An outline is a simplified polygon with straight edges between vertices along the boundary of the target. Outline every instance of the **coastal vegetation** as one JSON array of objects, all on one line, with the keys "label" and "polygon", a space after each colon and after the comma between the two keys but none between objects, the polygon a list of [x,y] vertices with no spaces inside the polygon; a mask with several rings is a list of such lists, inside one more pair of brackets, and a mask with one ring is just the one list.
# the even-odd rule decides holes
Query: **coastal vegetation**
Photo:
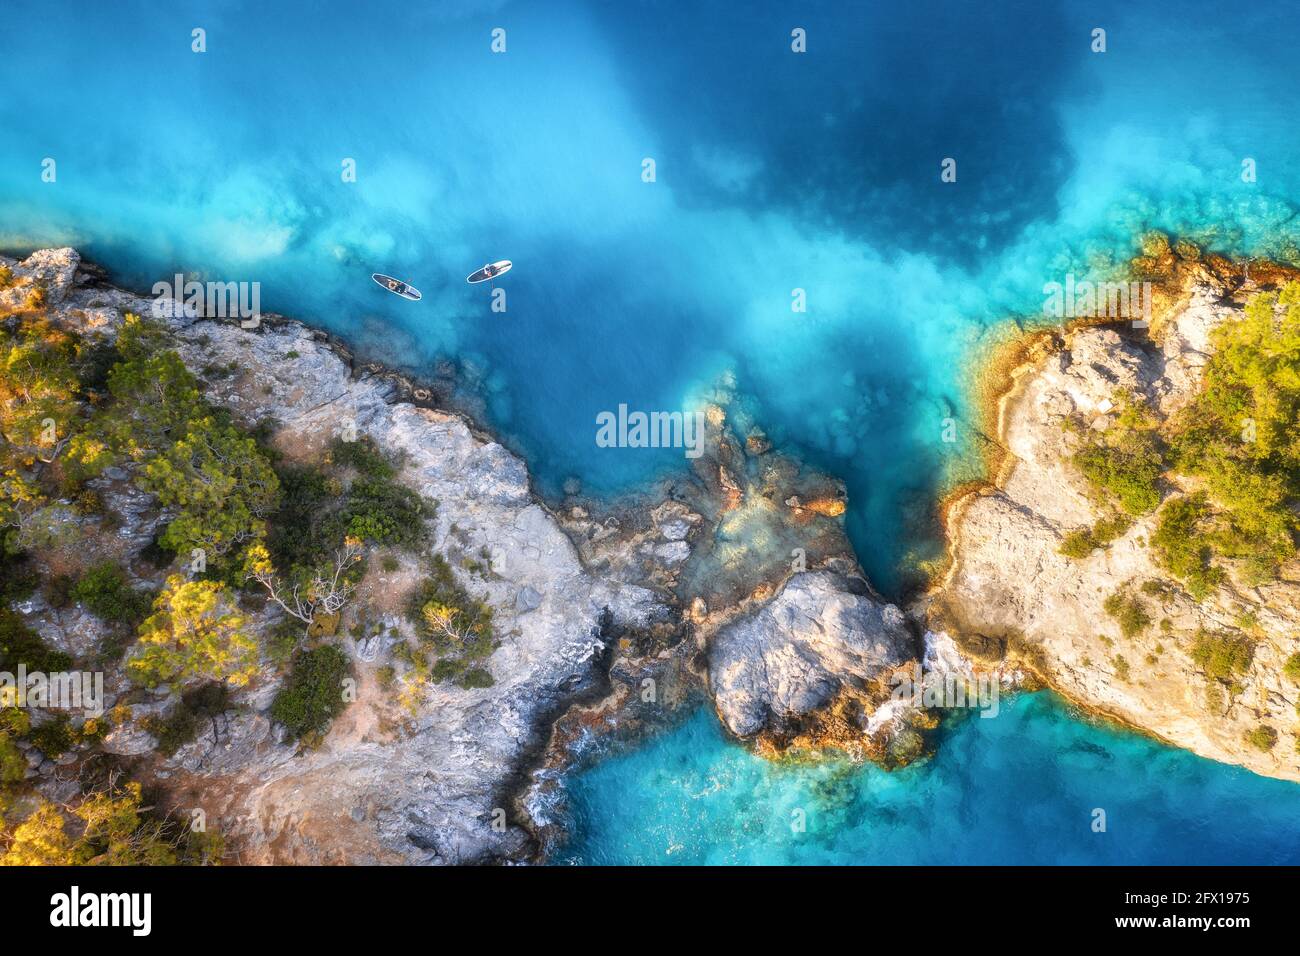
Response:
[{"label": "coastal vegetation", "polygon": [[127,625],[137,625],[147,614],[152,602],[149,594],[133,589],[129,584],[125,574],[119,566],[110,562],[103,562],[90,568],[71,585],[68,591],[69,598],[82,604],[95,615],[106,622]]},{"label": "coastal vegetation", "polygon": [[267,555],[290,576],[313,572],[333,555],[334,550],[348,537],[377,544],[413,549],[426,539],[424,520],[434,515],[435,506],[396,480],[399,467],[384,456],[369,438],[361,437],[353,441],[334,440],[321,465],[278,465],[276,471],[283,492],[266,543]]},{"label": "coastal vegetation", "polygon": [[139,631],[137,651],[128,663],[128,670],[133,678],[150,687],[166,681],[203,679],[224,681],[235,687],[247,684],[257,671],[258,645],[247,629],[247,620],[220,582],[186,579],[173,574],[154,604],[154,613],[143,622]]},{"label": "coastal vegetation", "polygon": [[[139,782],[118,783],[114,778],[99,790],[87,795],[69,812],[46,800],[11,829],[0,830],[0,866],[48,866],[86,865],[122,866],[217,863],[222,852],[219,834],[193,830],[156,813],[146,802]],[[69,830],[69,815],[76,824]]]},{"label": "coastal vegetation", "polygon": [[1206,366],[1203,391],[1175,420],[1169,458],[1176,470],[1205,482],[1207,499],[1215,506],[1202,539],[1212,556],[1238,561],[1247,583],[1256,584],[1274,578],[1280,564],[1295,555],[1296,503],[1300,495],[1300,436],[1295,427],[1300,408],[1300,282],[1292,281],[1278,293],[1259,293],[1250,299],[1241,320],[1223,324],[1212,333],[1214,352]]},{"label": "coastal vegetation", "polygon": [[[265,535],[265,519],[278,497],[277,478],[252,438],[201,399],[197,383],[156,326],[129,315],[119,336],[84,334],[55,325],[44,312],[45,294],[36,287],[20,311],[0,324],[0,576],[4,581],[0,619],[0,669],[59,674],[79,664],[71,654],[50,648],[9,604],[40,589],[54,609],[77,604],[108,626],[119,649],[135,640],[125,671],[143,684],[208,678],[240,685],[254,674],[256,644],[245,629],[236,594],[220,576],[240,550]],[[220,854],[219,837],[192,832],[146,806],[138,783],[112,780],[62,807],[23,787],[29,774],[25,746],[49,761],[98,743],[113,725],[130,719],[128,706],[77,721],[65,712],[45,712],[38,722],[24,710],[7,705],[0,720],[0,858],[4,864],[164,864],[214,861]],[[103,559],[78,566],[80,543],[98,524],[110,531],[115,527],[92,480],[107,475],[128,480],[162,506],[167,521],[157,540],[169,562],[201,558],[189,566],[213,570],[210,581],[172,573],[160,595],[138,585],[124,562]],[[225,685],[210,683],[184,692],[165,717],[145,721],[164,752],[172,752],[196,734],[199,722],[224,704]],[[57,565],[74,567],[42,580],[31,554],[53,554]]]},{"label": "coastal vegetation", "polygon": [[1265,725],[1260,726],[1244,734],[1244,742],[1256,749],[1265,752],[1272,750],[1276,746],[1278,739],[1278,732],[1273,727]]},{"label": "coastal vegetation", "polygon": [[[207,385],[187,368],[167,331],[140,316],[127,315],[117,335],[71,329],[47,316],[45,294],[36,289],[0,322],[0,670],[56,673],[89,663],[49,645],[11,605],[36,594],[54,611],[83,610],[97,620],[95,666],[115,668],[140,688],[163,688],[167,707],[134,722],[156,740],[159,753],[172,756],[237,705],[231,691],[288,668],[268,713],[296,740],[315,744],[352,697],[346,691],[351,659],[337,644],[324,643],[357,593],[372,553],[379,550],[389,571],[397,569],[396,551],[421,551],[435,506],[399,481],[400,466],[365,437],[335,441],[316,459],[285,460],[269,439],[269,427],[245,428],[205,398]],[[219,838],[192,834],[147,806],[135,782],[92,787],[65,806],[48,803],[30,788],[30,753],[45,761],[89,754],[110,730],[133,723],[126,702],[97,718],[47,711],[37,720],[0,700],[0,857],[6,863],[213,863],[220,855]],[[490,614],[436,571],[429,599],[464,600],[422,620],[448,623],[437,642],[461,634],[454,677],[465,687],[486,686],[492,679],[479,664],[493,646],[479,643]],[[124,490],[157,510],[160,520],[152,542],[134,555],[110,544],[121,520],[108,502]],[[440,662],[442,680],[454,675]]]},{"label": "coastal vegetation", "polygon": [[1079,529],[1065,534],[1060,550],[1062,554],[1075,559],[1084,559],[1095,550],[1106,548],[1115,540],[1124,534],[1132,525],[1132,519],[1124,514],[1117,514],[1098,520],[1092,527]]},{"label": "coastal vegetation", "polygon": [[169,756],[196,738],[205,723],[214,720],[228,709],[230,698],[229,690],[226,684],[219,682],[209,682],[185,691],[178,702],[164,715],[151,715],[142,721],[143,727],[157,739],[159,752]]},{"label": "coastal vegetation", "polygon": [[133,464],[136,484],[173,514],[158,542],[161,547],[186,559],[197,558],[217,572],[233,567],[238,553],[265,537],[267,516],[278,504],[279,484],[273,469],[253,438],[238,430],[227,414],[210,406],[201,396],[200,385],[174,350],[168,348],[161,328],[129,314],[115,343],[118,358],[107,374],[107,395],[69,441],[66,470],[70,481],[80,484],[119,464]]},{"label": "coastal vegetation", "polygon": [[1137,516],[1150,512],[1159,504],[1161,495],[1160,478],[1163,471],[1162,446],[1158,432],[1159,423],[1147,407],[1131,395],[1121,394],[1117,396],[1118,411],[1113,425],[1087,443],[1074,457],[1074,464],[1094,489],[1117,504],[1128,515]]},{"label": "coastal vegetation", "polygon": [[1161,511],[1156,529],[1152,536],[1152,547],[1159,563],[1184,585],[1192,596],[1200,600],[1205,598],[1225,580],[1225,573],[1222,568],[1211,564],[1213,549],[1206,535],[1205,526],[1212,513],[1206,493],[1198,492],[1188,497],[1174,499],[1168,502]]},{"label": "coastal vegetation", "polygon": [[366,569],[363,558],[368,546],[385,546],[414,551],[427,540],[426,520],[434,515],[436,506],[397,481],[398,465],[388,460],[367,437],[348,442],[336,438],[321,465],[277,465],[276,472],[282,494],[265,540],[251,544],[244,557],[246,578],[261,585],[284,613],[308,626],[323,617],[335,617],[350,600]]},{"label": "coastal vegetation", "polygon": [[28,627],[21,617],[8,607],[0,607],[0,670],[16,672],[20,665],[31,671],[50,673],[61,671],[71,666],[72,658],[65,652],[50,648],[35,631]]},{"label": "coastal vegetation", "polygon": [[428,653],[432,652],[436,659],[426,676],[436,682],[451,680],[464,688],[480,688],[493,685],[493,678],[481,665],[496,647],[491,608],[485,601],[473,597],[457,581],[449,564],[440,556],[435,556],[428,576],[415,591],[408,603],[407,613],[418,633],[420,648],[410,651],[416,673],[423,673]]},{"label": "coastal vegetation", "polygon": [[293,737],[309,743],[317,742],[346,704],[342,691],[343,683],[350,670],[349,658],[334,644],[325,644],[314,648],[300,651],[296,656],[284,687],[274,699],[271,709],[272,717],[284,726]]},{"label": "coastal vegetation", "polygon": [[1133,639],[1147,629],[1151,623],[1151,619],[1144,604],[1141,599],[1127,590],[1122,590],[1107,597],[1103,604],[1104,611],[1117,623],[1124,638]]},{"label": "coastal vegetation", "polygon": [[1254,659],[1255,643],[1244,635],[1228,632],[1210,632],[1202,629],[1196,636],[1190,655],[1207,679],[1224,685],[1237,694],[1240,689],[1237,678],[1247,672]]},{"label": "coastal vegetation", "polygon": [[[1259,292],[1250,298],[1240,319],[1221,324],[1211,332],[1213,351],[1205,367],[1203,387],[1185,408],[1163,421],[1137,395],[1117,394],[1113,421],[1101,434],[1092,434],[1072,458],[1076,468],[1100,497],[1134,518],[1160,509],[1150,545],[1160,564],[1198,600],[1209,596],[1233,574],[1250,587],[1275,579],[1281,565],[1295,556],[1300,498],[1300,433],[1294,426],[1300,415],[1300,282],[1290,281],[1277,292]],[[1073,532],[1062,542],[1062,553],[1081,558],[1123,531],[1110,518],[1093,528]],[[1160,506],[1171,477],[1196,486],[1191,494],[1172,496]]]},{"label": "coastal vegetation", "polygon": [[1300,653],[1294,653],[1288,657],[1283,669],[1283,673],[1291,680],[1300,684]]}]

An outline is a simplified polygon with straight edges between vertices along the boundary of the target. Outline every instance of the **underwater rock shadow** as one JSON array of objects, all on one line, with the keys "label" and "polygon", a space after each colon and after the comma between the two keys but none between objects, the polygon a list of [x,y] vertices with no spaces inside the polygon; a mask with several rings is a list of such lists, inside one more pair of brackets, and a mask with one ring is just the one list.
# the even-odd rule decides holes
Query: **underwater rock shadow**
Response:
[{"label": "underwater rock shadow", "polygon": [[[1062,66],[1084,54],[1072,48],[1062,11],[1030,0],[1018,0],[1002,19],[973,8],[923,2],[883,11],[821,5],[791,13],[775,7],[739,20],[725,4],[706,4],[686,17],[666,15],[658,6],[600,6],[593,12],[626,68],[623,80],[662,144],[661,167],[683,207],[770,207],[854,237],[888,237],[891,244],[966,267],[1015,238],[1027,223],[1057,206],[1057,190],[1073,166],[1056,111],[1057,96],[1072,80]],[[791,26],[807,29],[807,54],[790,52]],[[957,182],[940,183],[940,162],[948,156],[958,160]],[[648,48],[655,51],[654,70],[638,69]],[[1008,18],[1025,26],[1011,34],[1004,29]]]}]

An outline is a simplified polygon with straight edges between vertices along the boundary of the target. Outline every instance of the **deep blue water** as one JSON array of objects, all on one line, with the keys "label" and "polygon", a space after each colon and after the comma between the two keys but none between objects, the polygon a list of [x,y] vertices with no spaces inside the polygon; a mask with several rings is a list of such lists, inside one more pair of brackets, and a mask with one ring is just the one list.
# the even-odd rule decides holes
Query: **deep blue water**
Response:
[{"label": "deep blue water", "polygon": [[[597,864],[1047,864],[1300,864],[1300,787],[1209,761],[1121,730],[1078,720],[1049,692],[1006,699],[997,718],[966,717],[947,733],[934,757],[894,772],[827,761],[808,766],[760,761],[726,737],[712,712],[699,710],[677,729],[626,755],[613,757],[566,781],[572,841],[555,855],[555,862]],[[1097,809],[1104,811],[1105,832],[1093,831]]]},{"label": "deep blue water", "polygon": [[[492,425],[527,457],[545,493],[575,475],[594,493],[616,493],[684,463],[679,452],[596,448],[595,415],[624,403],[641,410],[676,409],[726,374],[781,447],[845,478],[850,491],[849,530],[868,575],[888,594],[897,589],[909,557],[933,550],[932,503],[949,479],[971,465],[971,444],[940,442],[945,417],[970,425],[963,380],[973,356],[1013,315],[1039,312],[1044,282],[1100,275],[1127,259],[1141,230],[1162,227],[1231,253],[1281,254],[1300,205],[1300,125],[1294,121],[1299,72],[1288,0],[1238,5],[1227,16],[1219,3],[890,0],[881,3],[545,2],[312,3],[310,9],[262,0],[86,3],[75,0],[8,0],[0,36],[0,247],[71,243],[141,288],[182,268],[216,280],[261,282],[263,305],[333,329],[381,357],[420,370],[453,357],[486,397]],[[462,278],[487,260],[513,258],[504,316]],[[371,271],[400,274],[425,292],[421,304],[404,303],[368,282]],[[807,30],[808,53],[790,52],[792,27]],[[1092,28],[1107,29],[1107,53],[1090,52]],[[808,313],[791,313],[792,289],[806,289]],[[957,182],[939,181],[943,158],[957,159]],[[490,52],[492,28],[506,28],[506,53]],[[191,52],[193,28],[206,29],[207,53]],[[57,181],[40,181],[44,158],[57,161]],[[356,160],[357,182],[340,180],[343,159]],[[656,160],[657,181],[641,181],[644,158]],[[1256,161],[1257,182],[1241,181],[1245,157]]]}]

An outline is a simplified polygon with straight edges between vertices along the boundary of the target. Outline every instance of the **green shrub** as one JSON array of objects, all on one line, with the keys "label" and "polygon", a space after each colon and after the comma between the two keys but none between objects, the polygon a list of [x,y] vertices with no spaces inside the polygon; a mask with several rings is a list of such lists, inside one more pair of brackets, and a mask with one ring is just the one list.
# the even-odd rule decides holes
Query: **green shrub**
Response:
[{"label": "green shrub", "polygon": [[1293,653],[1286,661],[1283,668],[1283,673],[1290,679],[1294,681],[1300,682],[1300,653]]},{"label": "green shrub", "polygon": [[328,644],[313,649],[301,651],[295,657],[292,669],[283,688],[272,702],[271,715],[296,738],[310,738],[322,735],[345,706],[342,683],[350,668],[348,658],[336,645]]},{"label": "green shrub", "polygon": [[1060,553],[1075,559],[1083,559],[1099,548],[1104,548],[1126,532],[1132,526],[1132,520],[1127,515],[1116,515],[1100,519],[1093,527],[1075,530],[1066,535],[1060,548]]},{"label": "green shrub", "polygon": [[381,481],[393,478],[396,473],[396,468],[377,447],[369,436],[362,436],[356,440],[348,442],[341,439],[335,439],[330,446],[330,459],[336,465],[342,468],[355,470],[360,475]]},{"label": "green shrub", "polygon": [[1271,751],[1278,741],[1278,733],[1273,727],[1262,725],[1243,734],[1243,741],[1258,750],[1265,752]]},{"label": "green shrub", "polygon": [[465,672],[467,665],[456,657],[440,657],[433,666],[430,672],[430,678],[433,682],[438,683],[457,678]]},{"label": "green shrub", "polygon": [[15,738],[27,735],[30,729],[30,715],[28,710],[14,706],[0,708],[0,732]]},{"label": "green shrub", "polygon": [[5,734],[0,734],[0,786],[13,784],[23,780],[26,774],[28,765],[23,753]]},{"label": "green shrub", "polygon": [[486,659],[493,649],[492,609],[487,603],[470,595],[456,580],[451,566],[440,556],[435,556],[431,564],[431,573],[414,592],[406,610],[422,640],[441,654],[476,660]]},{"label": "green shrub", "polygon": [[[11,602],[26,599],[40,586],[40,576],[34,564],[26,554],[10,554],[5,550],[3,528],[0,526],[0,607],[6,606]],[[0,510],[5,506],[0,499]]]},{"label": "green shrub", "polygon": [[1191,595],[1198,600],[1203,600],[1224,581],[1224,570],[1211,564],[1213,553],[1209,538],[1201,531],[1202,523],[1208,518],[1210,511],[1206,497],[1202,492],[1190,497],[1175,499],[1166,504],[1161,511],[1156,530],[1152,538],[1152,546],[1159,563],[1184,583]]},{"label": "green shrub", "polygon": [[436,651],[439,657],[429,673],[434,682],[453,680],[461,687],[478,688],[492,686],[493,680],[489,673],[477,665],[490,656],[495,647],[492,609],[485,601],[471,596],[456,580],[451,566],[440,556],[434,556],[430,574],[415,591],[406,609],[422,642]]},{"label": "green shrub", "polygon": [[75,364],[76,373],[80,383],[82,397],[88,398],[92,395],[99,396],[107,390],[109,374],[114,365],[123,360],[114,340],[104,337],[86,338],[79,342]]},{"label": "green shrub", "polygon": [[68,574],[54,574],[47,579],[44,592],[47,603],[53,608],[62,610],[74,603],[70,592],[77,580]]},{"label": "green shrub", "polygon": [[1115,655],[1112,661],[1118,679],[1124,682],[1128,682],[1130,678],[1130,667],[1125,658],[1121,655]]},{"label": "green shrub", "polygon": [[79,602],[104,622],[115,625],[100,643],[98,658],[102,661],[113,661],[121,658],[135,636],[135,629],[148,615],[153,599],[152,591],[131,589],[123,571],[109,561],[94,567],[80,578],[74,581],[62,576],[51,579],[48,589],[49,599],[54,607],[56,601],[62,601],[64,605],[73,601]]},{"label": "green shrub", "polygon": [[70,750],[75,744],[75,738],[67,716],[60,714],[54,719],[32,729],[29,736],[32,743],[48,758],[55,759]]},{"label": "green shrub", "polygon": [[403,546],[413,546],[425,537],[424,519],[431,513],[427,503],[411,489],[392,481],[364,477],[354,480],[348,491],[347,502],[343,513],[346,518],[345,532],[349,535],[380,544]]},{"label": "green shrub", "polygon": [[325,527],[337,508],[343,492],[341,484],[330,485],[328,476],[321,470],[308,467],[285,466],[276,470],[282,491],[279,509],[269,520],[266,545],[275,567],[288,572],[295,568],[313,568],[327,560],[342,543],[342,534],[337,527]]},{"label": "green shrub", "polygon": [[1112,516],[1100,519],[1094,526],[1092,530],[1093,537],[1100,547],[1104,547],[1127,532],[1132,525],[1132,520],[1128,515],[1117,514]]},{"label": "green shrub", "polygon": [[1091,529],[1085,528],[1069,532],[1065,535],[1058,551],[1068,557],[1080,560],[1087,557],[1098,547],[1092,535]]},{"label": "green shrub", "polygon": [[169,756],[197,737],[203,725],[229,708],[229,690],[223,683],[212,682],[185,692],[179,702],[163,717],[152,715],[142,721],[143,727],[158,739],[158,751]]},{"label": "green shrub", "polygon": [[267,545],[274,566],[293,579],[309,576],[316,568],[329,563],[347,535],[382,545],[415,548],[427,538],[426,520],[434,513],[434,505],[394,479],[394,470],[367,441],[348,442],[336,442],[331,457],[334,463],[327,469],[287,465],[277,470],[282,494],[278,512],[270,518]]},{"label": "green shrub", "polygon": [[131,588],[122,569],[111,562],[105,562],[92,567],[70,589],[69,596],[74,600],[85,605],[93,614],[108,623],[123,624],[133,627],[146,617],[152,604],[152,595]]},{"label": "green shrub", "polygon": [[1207,677],[1214,680],[1231,681],[1248,671],[1253,661],[1254,643],[1242,636],[1201,630],[1198,634],[1190,655],[1193,660],[1204,672]]},{"label": "green shrub", "polygon": [[[28,766],[25,756],[13,741],[28,734],[30,730],[30,717],[27,711],[15,706],[0,708],[0,785],[17,783],[25,778]],[[0,790],[0,813],[4,808],[4,793]]]},{"label": "green shrub", "polygon": [[266,635],[264,646],[264,652],[268,660],[278,669],[290,663],[294,653],[305,634],[305,626],[296,619],[287,617]]},{"label": "green shrub", "polygon": [[467,670],[460,678],[458,682],[461,687],[468,689],[481,689],[493,686],[495,682],[490,673],[482,668],[474,667]]},{"label": "green shrub", "polygon": [[28,628],[19,615],[7,608],[0,607],[0,670],[16,672],[20,663],[29,671],[40,671],[50,673],[66,671],[72,666],[72,658],[67,653],[49,648],[37,633]]},{"label": "green shrub", "polygon": [[1152,511],[1158,506],[1160,499],[1158,480],[1163,470],[1159,458],[1152,455],[1134,453],[1099,445],[1079,451],[1074,458],[1074,463],[1086,479],[1096,488],[1114,497],[1121,507],[1131,515],[1140,515]]},{"label": "green shrub", "polygon": [[1120,591],[1107,597],[1102,605],[1105,612],[1117,622],[1125,639],[1132,639],[1144,631],[1151,624],[1151,619],[1140,599],[1126,591]]},{"label": "green shrub", "polygon": [[1157,423],[1149,411],[1134,396],[1122,394],[1116,397],[1119,410],[1114,423],[1102,435],[1090,437],[1090,443],[1074,455],[1073,462],[1087,481],[1100,493],[1117,501],[1121,508],[1130,515],[1140,515],[1155,510],[1160,500],[1159,479],[1164,470],[1162,449],[1157,432]]},{"label": "green shrub", "polygon": [[114,517],[107,511],[101,495],[92,488],[82,488],[73,496],[72,505],[77,515],[81,517],[92,517],[97,516],[110,520]]}]

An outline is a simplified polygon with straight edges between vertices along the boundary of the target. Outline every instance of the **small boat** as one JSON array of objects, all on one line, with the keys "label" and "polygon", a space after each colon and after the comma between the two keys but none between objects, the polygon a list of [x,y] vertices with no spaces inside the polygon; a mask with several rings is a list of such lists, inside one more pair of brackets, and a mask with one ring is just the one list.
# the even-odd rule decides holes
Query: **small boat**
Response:
[{"label": "small boat", "polygon": [[421,293],[413,287],[393,277],[378,273],[374,273],[371,278],[388,291],[412,301],[419,301],[422,297]]},{"label": "small boat", "polygon": [[500,260],[483,267],[467,277],[467,282],[473,284],[494,279],[509,271],[512,267],[512,262],[508,260]]}]

